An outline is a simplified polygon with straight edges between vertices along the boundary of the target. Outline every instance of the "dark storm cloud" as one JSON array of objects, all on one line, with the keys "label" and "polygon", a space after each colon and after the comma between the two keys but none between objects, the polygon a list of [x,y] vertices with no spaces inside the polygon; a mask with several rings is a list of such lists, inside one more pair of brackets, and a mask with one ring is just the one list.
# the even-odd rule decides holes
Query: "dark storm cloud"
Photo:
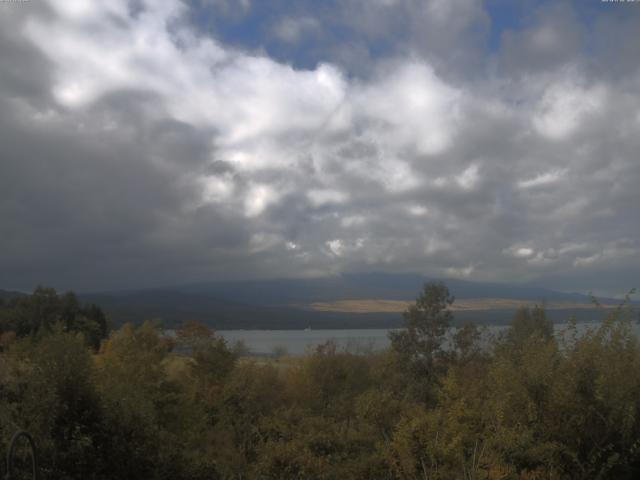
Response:
[{"label": "dark storm cloud", "polygon": [[0,16],[0,58],[2,58],[2,68],[0,78],[0,87],[3,99],[20,98],[31,103],[40,103],[41,105],[50,100],[49,89],[51,82],[51,72],[53,67],[39,49],[24,40],[16,26],[22,24],[29,16],[38,13],[44,16],[48,10],[35,3],[19,6],[1,5]]},{"label": "dark storm cloud", "polygon": [[214,12],[238,26],[260,12],[258,3],[209,1],[191,9],[177,1],[95,4],[49,0],[37,8],[1,12],[0,138],[4,147],[0,167],[0,286],[28,289],[38,282],[82,290],[134,287],[216,279],[319,275],[364,271],[408,271],[481,280],[536,282],[562,289],[621,293],[638,282],[640,225],[635,216],[640,178],[640,115],[638,59],[632,43],[616,50],[605,38],[613,31],[620,42],[630,42],[637,15],[604,11],[589,20],[572,4],[535,6],[518,28],[509,28],[501,36],[497,52],[487,44],[492,22],[483,3],[472,1],[339,1],[324,9],[314,2],[271,12],[261,27],[244,33],[255,37],[226,45],[207,16]]},{"label": "dark storm cloud", "polygon": [[[163,119],[137,118],[145,108],[137,109],[133,105],[153,100],[123,92],[117,102],[101,101],[83,115],[54,113],[49,118],[16,125],[17,112],[7,108],[3,109],[1,137],[4,146],[1,181],[2,196],[1,209],[4,223],[2,283],[22,285],[43,281],[86,289],[114,285],[113,276],[124,286],[135,286],[142,283],[170,281],[199,266],[203,254],[211,245],[223,251],[236,249],[246,242],[243,226],[230,215],[211,207],[190,207],[199,201],[198,193],[191,188],[188,176],[180,173],[184,166],[203,165],[204,141],[188,127]],[[109,131],[95,125],[107,118],[114,121],[112,108],[123,100],[127,96],[126,120]]]}]

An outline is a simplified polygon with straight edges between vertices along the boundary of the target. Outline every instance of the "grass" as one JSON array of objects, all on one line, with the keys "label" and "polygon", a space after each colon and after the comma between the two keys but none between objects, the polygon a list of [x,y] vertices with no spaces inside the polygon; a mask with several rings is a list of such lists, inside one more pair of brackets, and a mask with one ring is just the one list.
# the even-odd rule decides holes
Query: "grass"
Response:
[{"label": "grass", "polygon": [[[399,313],[404,311],[415,301],[410,301],[375,299],[351,299],[332,302],[319,302],[308,305],[312,310],[326,312],[367,313]],[[452,307],[453,311],[511,310],[515,310],[521,307],[531,306],[533,302],[525,300],[502,299],[498,298],[464,299],[456,300]],[[593,303],[563,302],[549,302],[542,305],[549,310],[578,309],[593,309]],[[606,308],[612,308],[612,305],[601,305]]]}]

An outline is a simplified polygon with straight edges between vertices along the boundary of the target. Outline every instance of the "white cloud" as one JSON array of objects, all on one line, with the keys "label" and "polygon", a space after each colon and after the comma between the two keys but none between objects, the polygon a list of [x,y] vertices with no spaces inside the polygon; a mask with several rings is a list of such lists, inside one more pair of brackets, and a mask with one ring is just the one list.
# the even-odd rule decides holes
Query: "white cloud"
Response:
[{"label": "white cloud", "polygon": [[203,192],[202,196],[204,203],[224,201],[231,198],[235,190],[235,186],[231,179],[227,176],[222,178],[217,176],[207,176],[200,179],[202,184]]},{"label": "white cloud", "polygon": [[411,215],[416,216],[422,216],[426,215],[429,211],[425,206],[421,205],[413,205],[408,207],[408,211]]},{"label": "white cloud", "polygon": [[520,258],[524,259],[529,258],[535,255],[536,251],[533,248],[525,246],[513,245],[504,250],[503,253],[516,258]]},{"label": "white cloud", "polygon": [[342,218],[340,222],[342,227],[347,228],[356,227],[362,225],[366,222],[366,218],[361,215],[353,215],[351,216],[347,216]]},{"label": "white cloud", "polygon": [[313,205],[313,206],[317,207],[329,204],[338,204],[346,202],[349,198],[348,194],[339,191],[333,190],[323,189],[325,190],[313,190],[309,191],[307,195]]},{"label": "white cloud", "polygon": [[332,254],[339,257],[344,253],[345,247],[342,240],[340,239],[335,239],[333,240],[327,241],[326,244]]},{"label": "white cloud", "polygon": [[[130,88],[160,94],[166,106],[175,117],[183,121],[217,129],[222,133],[220,144],[226,147],[233,147],[245,142],[298,131],[312,132],[327,127],[326,120],[344,99],[346,86],[341,73],[330,65],[319,65],[315,70],[299,71],[266,58],[225,51],[219,44],[208,38],[196,37],[185,27],[169,32],[168,23],[175,22],[183,10],[178,2],[165,1],[151,4],[136,22],[129,20],[128,30],[115,24],[110,28],[106,24],[88,37],[87,30],[96,12],[92,8],[78,9],[71,21],[53,23],[34,20],[28,24],[27,36],[56,63],[56,81],[53,93],[61,104],[70,108],[81,108],[109,91]],[[56,7],[63,2],[49,0]]]},{"label": "white cloud", "polygon": [[394,150],[379,144],[379,139],[367,139],[372,145],[376,145],[378,153],[375,157],[367,156],[363,158],[351,159],[345,163],[344,168],[347,172],[362,179],[366,179],[377,183],[386,191],[392,193],[398,193],[410,190],[420,186],[422,182],[420,174],[414,169],[410,163],[399,159],[395,157],[396,154]]},{"label": "white cloud", "polygon": [[621,240],[611,242],[601,249],[590,255],[584,255],[576,257],[573,263],[573,267],[584,268],[590,267],[599,263],[610,262],[617,262],[637,256],[640,251],[632,242],[627,241]]},{"label": "white cloud", "polygon": [[245,206],[245,214],[249,217],[256,217],[263,213],[266,208],[277,200],[279,196],[275,189],[268,185],[253,185],[249,190],[246,196],[244,204]]},{"label": "white cloud", "polygon": [[548,172],[542,173],[532,178],[522,180],[517,183],[518,187],[523,188],[528,188],[537,187],[554,183],[558,181],[565,176],[569,169],[557,169]]},{"label": "white cloud", "polygon": [[477,164],[473,164],[468,167],[459,175],[455,177],[455,180],[460,187],[466,190],[472,189],[475,185],[479,179],[478,168]]},{"label": "white cloud", "polygon": [[607,92],[604,86],[596,85],[587,87],[574,79],[575,72],[570,72],[568,77],[552,84],[545,90],[532,120],[535,129],[543,136],[553,140],[561,140],[565,139],[577,131],[588,116],[596,113],[602,109],[606,101]]},{"label": "white cloud", "polygon": [[464,267],[449,267],[445,269],[445,274],[450,277],[457,278],[467,278],[472,275],[476,268],[472,265],[469,265]]},{"label": "white cloud", "polygon": [[601,253],[597,253],[586,257],[579,257],[574,260],[573,265],[575,267],[586,267],[590,266],[598,261],[604,257]]},{"label": "white cloud", "polygon": [[375,83],[361,89],[356,95],[357,111],[364,121],[369,122],[371,127],[386,144],[417,149],[421,154],[439,154],[449,146],[456,131],[461,99],[461,92],[439,79],[430,66],[424,62],[412,61],[397,66],[385,74]]},{"label": "white cloud", "polygon": [[550,248],[543,251],[538,251],[534,256],[527,259],[527,263],[531,266],[536,267],[542,267],[550,265],[557,261],[559,257],[557,252],[554,248]]},{"label": "white cloud", "polygon": [[273,33],[280,39],[285,42],[292,43],[298,42],[306,35],[317,33],[320,29],[320,23],[315,18],[307,17],[286,17],[277,22],[273,29]]}]

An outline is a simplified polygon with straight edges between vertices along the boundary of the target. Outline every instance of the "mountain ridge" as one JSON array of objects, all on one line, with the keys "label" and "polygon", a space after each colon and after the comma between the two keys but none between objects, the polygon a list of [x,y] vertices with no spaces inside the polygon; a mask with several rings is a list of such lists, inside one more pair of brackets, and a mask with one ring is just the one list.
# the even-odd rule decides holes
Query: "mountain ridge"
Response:
[{"label": "mountain ridge", "polygon": [[[402,318],[398,308],[372,310],[348,308],[316,307],[367,300],[382,303],[413,302],[426,282],[443,281],[460,303],[474,304],[469,300],[490,299],[497,303],[493,306],[486,301],[478,308],[456,309],[455,316],[459,321],[470,320],[488,324],[508,322],[517,307],[523,304],[554,305],[567,304],[561,308],[550,309],[550,317],[555,321],[564,321],[573,315],[582,320],[592,320],[600,315],[589,312],[592,301],[588,295],[560,292],[535,286],[523,286],[494,283],[483,283],[454,279],[436,279],[414,274],[395,274],[369,273],[320,278],[260,280],[223,282],[206,282],[148,289],[80,294],[82,301],[98,303],[114,318],[115,323],[157,318],[169,325],[176,325],[185,320],[198,320],[220,329],[255,328],[259,329],[296,328],[363,328],[396,327],[402,325]],[[599,299],[602,304],[620,303],[613,299]]]},{"label": "mountain ridge", "polygon": [[[277,305],[308,304],[318,301],[325,301],[329,302],[362,298],[376,298],[394,300],[414,300],[419,293],[423,284],[430,282],[445,282],[454,298],[495,298],[525,300],[540,303],[547,301],[574,301],[591,302],[591,297],[587,294],[567,293],[536,286],[506,284],[494,282],[475,282],[466,280],[428,277],[415,274],[402,274],[370,273],[368,274],[345,274],[333,277],[235,281],[224,282],[220,281],[195,283],[152,288],[84,293],[84,296],[104,295],[120,297],[153,293],[172,293],[191,294],[226,301],[256,305]],[[615,302],[618,300],[602,297],[601,302]]]},{"label": "mountain ridge", "polygon": [[[413,302],[426,282],[443,281],[457,301],[454,305],[454,313],[457,323],[468,320],[486,324],[503,324],[508,322],[517,308],[523,305],[547,305],[550,319],[557,322],[564,321],[573,316],[584,322],[602,318],[605,308],[598,312],[591,307],[592,299],[587,295],[560,292],[535,286],[475,282],[456,279],[435,279],[415,274],[368,273],[319,278],[259,280],[224,282],[205,282],[165,287],[77,294],[82,303],[97,303],[109,314],[115,326],[128,322],[139,323],[145,320],[157,319],[167,328],[172,328],[189,319],[206,323],[217,329],[294,329],[311,327],[315,329],[328,328],[393,328],[402,325],[401,307]],[[23,293],[0,290],[0,298],[9,298]],[[619,300],[603,298],[599,300],[602,305],[619,304]]]}]

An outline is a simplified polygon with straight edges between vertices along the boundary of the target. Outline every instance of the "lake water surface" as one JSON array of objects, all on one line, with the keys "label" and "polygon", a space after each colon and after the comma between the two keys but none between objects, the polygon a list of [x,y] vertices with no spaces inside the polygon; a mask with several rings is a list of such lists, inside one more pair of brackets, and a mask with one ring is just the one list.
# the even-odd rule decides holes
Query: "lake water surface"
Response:
[{"label": "lake water surface", "polygon": [[239,341],[243,342],[251,354],[272,354],[274,350],[284,348],[289,355],[300,355],[306,353],[313,348],[330,340],[334,340],[341,348],[347,348],[355,350],[362,350],[367,349],[380,350],[386,348],[389,344],[388,336],[389,329],[336,329],[334,330],[220,330],[216,332],[224,337],[230,346]]},{"label": "lake water surface", "polygon": [[[316,346],[324,343],[329,340],[335,341],[339,347],[358,352],[381,350],[389,346],[388,333],[390,329],[330,329],[325,330],[221,330],[216,332],[224,337],[231,346],[241,340],[248,349],[249,353],[259,355],[272,354],[278,349],[282,350],[291,355],[301,355],[313,350]],[[502,326],[486,326],[485,337],[491,337],[508,327]],[[577,325],[580,332],[597,327],[597,323],[581,323]],[[566,329],[567,324],[554,324],[557,333]],[[634,330],[640,335],[640,326],[634,323]]]}]

